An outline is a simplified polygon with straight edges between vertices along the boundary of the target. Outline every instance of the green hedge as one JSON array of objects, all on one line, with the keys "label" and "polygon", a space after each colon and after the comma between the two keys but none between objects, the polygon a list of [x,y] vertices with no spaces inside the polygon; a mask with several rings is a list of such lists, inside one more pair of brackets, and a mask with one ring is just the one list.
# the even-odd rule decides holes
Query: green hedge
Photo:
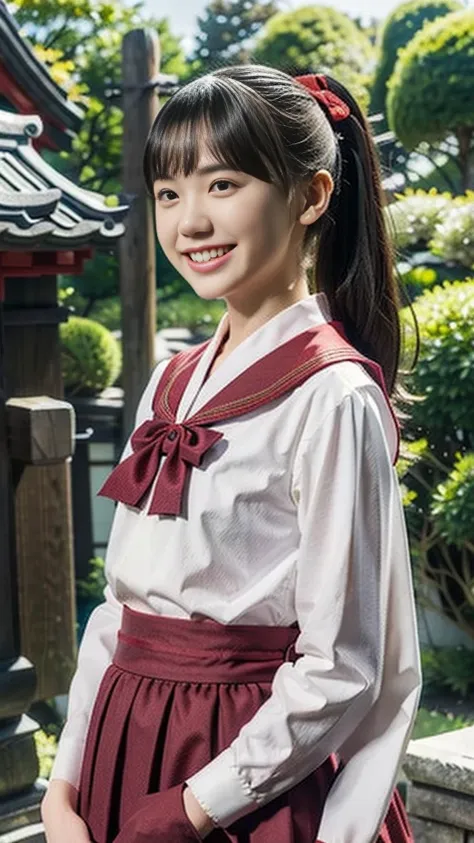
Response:
[{"label": "green hedge", "polygon": [[389,125],[407,150],[411,150],[422,141],[438,141],[460,128],[474,125],[473,71],[474,67],[474,10],[464,10],[449,14],[425,25],[401,51],[388,85],[387,110]]},{"label": "green hedge", "polygon": [[64,384],[70,394],[80,394],[91,395],[101,391],[115,382],[121,371],[122,360],[120,344],[108,329],[93,320],[81,317],[71,316],[68,321],[60,326],[61,354],[61,361]]},{"label": "green hedge", "polygon": [[381,28],[377,42],[380,55],[371,92],[370,113],[384,112],[386,106],[387,84],[393,72],[398,57],[399,51],[407,45],[417,32],[421,30],[425,24],[449,13],[464,8],[457,0],[411,0],[398,6],[389,16]]}]

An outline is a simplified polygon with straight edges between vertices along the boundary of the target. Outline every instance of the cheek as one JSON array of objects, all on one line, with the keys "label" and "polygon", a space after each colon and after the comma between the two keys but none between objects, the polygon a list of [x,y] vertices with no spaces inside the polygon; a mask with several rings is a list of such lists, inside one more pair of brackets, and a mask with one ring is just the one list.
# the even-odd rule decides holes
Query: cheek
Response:
[{"label": "cheek", "polygon": [[165,219],[157,213],[155,213],[155,229],[158,241],[166,256],[169,257],[172,250],[173,236],[173,230],[169,219]]}]

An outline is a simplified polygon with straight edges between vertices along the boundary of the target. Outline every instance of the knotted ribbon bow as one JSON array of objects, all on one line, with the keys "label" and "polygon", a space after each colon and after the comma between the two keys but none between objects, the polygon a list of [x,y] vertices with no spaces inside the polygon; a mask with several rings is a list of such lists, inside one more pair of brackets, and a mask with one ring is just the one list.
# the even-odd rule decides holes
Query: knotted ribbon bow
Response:
[{"label": "knotted ribbon bow", "polygon": [[329,90],[325,76],[321,74],[310,74],[295,77],[295,80],[304,86],[310,93],[313,97],[326,106],[333,121],[338,122],[347,118],[351,114],[349,105],[342,100],[338,95]]},{"label": "knotted ribbon bow", "polygon": [[117,466],[99,492],[133,506],[138,506],[141,500],[150,488],[157,473],[161,456],[166,455],[162,470],[164,475],[155,488],[149,511],[149,515],[162,514],[176,515],[180,513],[182,494],[187,470],[186,466],[199,466],[205,453],[222,437],[222,433],[200,425],[186,422],[181,424],[171,422],[157,416],[143,422],[134,432],[131,438],[131,445],[134,453]]}]

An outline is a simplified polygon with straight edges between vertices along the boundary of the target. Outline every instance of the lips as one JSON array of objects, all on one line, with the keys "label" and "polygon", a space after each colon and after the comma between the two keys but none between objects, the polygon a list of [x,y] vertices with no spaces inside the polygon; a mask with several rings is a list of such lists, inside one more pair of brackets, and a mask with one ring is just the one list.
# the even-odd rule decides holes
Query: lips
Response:
[{"label": "lips", "polygon": [[218,268],[229,260],[235,249],[234,245],[229,251],[225,252],[222,256],[218,256],[205,261],[193,261],[189,254],[184,255],[188,264],[195,272],[202,273],[208,272]]},{"label": "lips", "polygon": [[[236,244],[228,244],[219,246],[203,247],[198,249],[190,250],[184,254],[189,257],[199,263],[214,259],[221,256],[234,248]],[[211,251],[217,254],[211,255]],[[221,255],[216,253],[221,251]]]}]

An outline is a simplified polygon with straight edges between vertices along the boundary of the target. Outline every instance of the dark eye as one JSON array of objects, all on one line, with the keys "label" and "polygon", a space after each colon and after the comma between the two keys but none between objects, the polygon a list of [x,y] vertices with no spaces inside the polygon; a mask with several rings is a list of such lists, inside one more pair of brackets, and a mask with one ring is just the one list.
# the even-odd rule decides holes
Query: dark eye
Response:
[{"label": "dark eye", "polygon": [[169,189],[164,189],[160,191],[159,192],[156,197],[157,200],[164,198],[165,194],[172,194],[175,192]]},{"label": "dark eye", "polygon": [[[235,186],[231,181],[222,179],[217,181],[211,186],[213,187],[217,185],[226,185]],[[225,191],[219,190],[217,191],[219,192],[223,192]]]}]

